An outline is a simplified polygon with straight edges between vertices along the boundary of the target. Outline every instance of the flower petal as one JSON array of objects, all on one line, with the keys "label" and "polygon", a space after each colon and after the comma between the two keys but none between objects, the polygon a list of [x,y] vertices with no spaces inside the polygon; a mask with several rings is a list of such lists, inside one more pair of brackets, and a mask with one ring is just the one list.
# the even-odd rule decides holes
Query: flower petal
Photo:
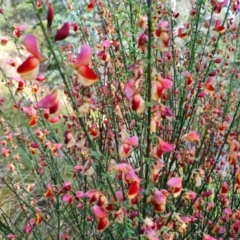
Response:
[{"label": "flower petal", "polygon": [[54,124],[59,122],[60,118],[59,116],[55,116],[47,120],[50,122]]},{"label": "flower petal", "polygon": [[160,81],[163,87],[163,88],[168,89],[169,89],[173,86],[173,82],[172,81],[168,79],[160,78]]},{"label": "flower petal", "polygon": [[164,141],[160,138],[159,139],[159,147],[162,152],[169,152],[173,151],[174,147],[174,146]]},{"label": "flower petal", "polygon": [[65,22],[63,25],[57,32],[54,39],[55,41],[59,41],[63,40],[69,36],[70,32],[70,24],[69,22]]},{"label": "flower petal", "polygon": [[17,73],[19,73],[23,79],[24,78],[26,80],[35,80],[35,79],[37,76],[39,71],[39,67],[40,61],[39,59],[33,56],[29,56],[17,69]]},{"label": "flower petal", "polygon": [[141,94],[135,94],[132,101],[132,110],[136,111],[136,113],[140,114],[144,112],[145,108],[144,100],[143,99],[140,95]]},{"label": "flower petal", "polygon": [[92,51],[90,47],[91,46],[89,46],[85,44],[83,46],[82,44],[81,50],[77,57],[76,62],[76,66],[86,65],[89,64],[90,60],[91,62],[92,55]]},{"label": "flower petal", "polygon": [[101,207],[97,205],[94,205],[92,208],[93,213],[95,216],[95,217],[99,219],[104,218],[108,216],[107,212]]},{"label": "flower petal", "polygon": [[37,107],[40,108],[45,108],[43,109],[51,108],[57,104],[58,100],[57,90],[54,90],[53,92],[47,95],[37,103]]},{"label": "flower petal", "polygon": [[175,188],[182,188],[182,178],[177,177],[173,177],[169,179],[167,183],[168,186]]},{"label": "flower petal", "polygon": [[98,231],[100,231],[100,232],[105,230],[108,226],[109,225],[109,221],[108,217],[103,218],[99,219],[97,227]]},{"label": "flower petal", "polygon": [[164,90],[163,85],[162,86],[161,82],[157,81],[152,81],[152,83],[151,96],[152,100],[156,101],[161,97]]},{"label": "flower petal", "polygon": [[140,184],[137,182],[133,182],[130,186],[128,190],[128,191],[127,195],[129,199],[132,199],[136,197],[140,189]]},{"label": "flower petal", "polygon": [[128,137],[123,141],[127,144],[133,146],[137,146],[138,144],[138,137],[136,136],[131,136],[133,137]]},{"label": "flower petal", "polygon": [[132,100],[135,93],[134,81],[132,80],[126,84],[124,90],[124,92],[128,100]]},{"label": "flower petal", "polygon": [[54,105],[53,106],[49,108],[49,113],[52,114],[56,113],[58,111],[59,107],[59,101],[56,101]]},{"label": "flower petal", "polygon": [[167,199],[165,195],[160,191],[159,190],[155,190],[154,193],[153,199],[156,204],[159,205],[165,205],[167,203]]},{"label": "flower petal", "polygon": [[24,40],[24,46],[26,47],[27,51],[34,55],[36,58],[40,59],[41,57],[41,55],[38,48],[38,44],[36,39],[34,35],[33,34],[30,34],[26,35],[26,36]]},{"label": "flower petal", "polygon": [[29,122],[29,126],[34,127],[37,123],[37,117],[31,117]]},{"label": "flower petal", "polygon": [[126,181],[129,182],[135,182],[140,183],[141,181],[141,179],[136,175],[135,170],[130,170],[125,176]]},{"label": "flower petal", "polygon": [[90,86],[95,83],[98,79],[98,77],[94,71],[87,65],[83,65],[79,67],[78,68],[78,79],[80,83],[84,86]]}]

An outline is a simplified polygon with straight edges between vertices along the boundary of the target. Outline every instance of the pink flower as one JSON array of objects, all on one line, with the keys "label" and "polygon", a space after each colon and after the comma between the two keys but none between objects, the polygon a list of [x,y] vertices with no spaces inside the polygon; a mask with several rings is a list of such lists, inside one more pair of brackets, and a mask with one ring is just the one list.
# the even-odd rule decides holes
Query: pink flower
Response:
[{"label": "pink flower", "polygon": [[20,92],[23,91],[26,85],[26,81],[23,79],[19,77],[13,77],[12,80],[16,80],[17,82],[17,87],[16,92]]},{"label": "pink flower", "polygon": [[215,89],[213,85],[214,79],[214,77],[209,77],[206,82],[205,85],[206,89],[209,93],[213,93]]},{"label": "pink flower", "polygon": [[124,143],[125,143],[131,146],[138,146],[138,137],[136,136],[132,136],[134,137],[126,137],[124,141]]},{"label": "pink flower", "polygon": [[136,92],[136,88],[134,82],[134,80],[129,81],[125,86],[124,91],[124,92],[127,98],[127,99],[132,101],[135,93]]},{"label": "pink flower", "polygon": [[222,8],[228,4],[229,0],[217,1],[219,0],[210,0],[210,2],[213,8],[214,12],[218,14],[219,13],[221,12]]},{"label": "pink flower", "polygon": [[4,147],[3,146],[1,150],[3,157],[8,157],[11,152],[10,150]]},{"label": "pink flower", "polygon": [[182,136],[182,140],[184,140],[190,142],[198,142],[200,141],[200,137],[198,133],[195,131],[190,131],[189,133]]},{"label": "pink flower", "polygon": [[115,192],[115,195],[118,201],[121,202],[123,201],[123,192],[122,191],[119,191]]},{"label": "pink flower", "polygon": [[151,240],[158,240],[160,239],[156,236],[158,236],[158,232],[157,225],[152,219],[147,217],[147,218],[144,219],[142,228],[141,229],[143,232],[146,238],[146,239]]},{"label": "pink flower", "polygon": [[179,196],[181,192],[182,188],[182,178],[177,177],[173,177],[169,179],[167,183],[168,186],[171,187],[174,198],[175,197]]},{"label": "pink flower", "polygon": [[209,235],[203,234],[203,240],[217,240],[217,239],[212,237]]},{"label": "pink flower", "polygon": [[110,60],[110,56],[107,51],[107,50],[111,45],[110,41],[106,40],[104,40],[103,43],[103,47],[104,49],[97,54],[98,57],[104,61],[107,62]]},{"label": "pink flower", "polygon": [[62,233],[61,235],[61,239],[65,240],[69,240],[69,235],[65,233]]},{"label": "pink flower", "polygon": [[[105,195],[104,195],[99,192],[97,193],[99,193],[96,197],[95,205],[92,207],[92,211],[97,221],[97,227],[98,231],[102,232],[103,231],[107,228],[109,224],[108,213],[106,209],[109,206],[108,201]],[[94,189],[93,192],[94,194]]]},{"label": "pink flower", "polygon": [[95,72],[90,68],[88,64],[90,63],[92,56],[92,52],[91,48],[88,45],[84,44],[86,45],[82,45],[81,50],[77,57],[76,62],[73,67],[77,70],[78,74],[78,79],[80,83],[84,86],[90,86],[95,83],[98,79],[98,78]]},{"label": "pink flower", "polygon": [[151,173],[151,180],[155,183],[157,182],[160,175],[160,172],[164,167],[166,165],[160,162],[157,162],[157,164],[153,165]]},{"label": "pink flower", "polygon": [[59,105],[58,93],[56,89],[51,92],[51,93],[47,95],[37,103],[37,108],[49,109],[49,113],[52,114],[57,112]]},{"label": "pink flower", "polygon": [[94,214],[96,218],[103,218],[108,216],[107,212],[102,208],[99,206],[98,205],[94,205],[92,208],[93,214]]},{"label": "pink flower", "polygon": [[68,193],[64,195],[62,199],[62,201],[67,203],[72,204],[73,200],[72,196]]},{"label": "pink flower", "polygon": [[153,193],[151,197],[151,202],[153,206],[155,211],[160,213],[165,211],[167,200],[167,193],[169,192],[166,192],[160,191],[156,189]]},{"label": "pink flower", "polygon": [[101,50],[103,51],[100,51],[97,55],[100,59],[106,62],[108,62],[110,60],[110,56],[106,50]]},{"label": "pink flower", "polygon": [[134,75],[134,81],[138,80],[139,78],[140,80],[143,75],[143,62],[140,60],[137,61],[133,64],[128,67],[128,68]]},{"label": "pink flower", "polygon": [[140,179],[135,172],[138,170],[131,168],[133,167],[129,164],[124,163],[122,164],[117,164],[115,167],[115,168],[118,172],[118,176],[119,180],[123,180],[123,182],[128,184],[128,191],[127,195],[129,199],[133,199],[134,198],[138,195],[140,188],[140,184],[141,180]]},{"label": "pink flower", "polygon": [[6,236],[7,238],[7,239],[11,240],[15,240],[17,237],[17,235],[11,233]]},{"label": "pink flower", "polygon": [[123,140],[123,144],[119,149],[119,154],[121,158],[127,158],[131,152],[132,148],[132,147],[137,146],[138,146],[138,137],[136,136],[132,136],[134,137],[127,137]]},{"label": "pink flower", "polygon": [[98,200],[100,195],[102,195],[102,193],[98,190],[97,190],[94,189],[90,190],[85,193],[84,192],[84,197],[90,198],[89,199],[89,203],[94,203]]},{"label": "pink flower", "polygon": [[17,69],[18,74],[24,79],[27,80],[35,80],[36,76],[37,77],[39,70],[40,62],[44,61],[45,59],[45,57],[39,52],[37,41],[34,35],[29,34],[29,35],[26,36],[24,40],[24,46],[26,47],[27,51],[31,53],[32,55],[27,58]]},{"label": "pink flower", "polygon": [[168,48],[170,44],[170,38],[168,32],[169,31],[167,25],[168,27],[168,22],[166,21],[162,21],[162,22],[158,24],[157,28],[155,30],[155,35],[158,39],[158,47],[159,51],[164,52],[168,51]]},{"label": "pink flower", "polygon": [[137,170],[132,169],[125,173],[125,180],[128,184],[129,183],[135,182],[140,183],[141,180],[140,179],[135,172]]},{"label": "pink flower", "polygon": [[25,232],[27,233],[31,233],[32,231],[32,229],[36,223],[34,218],[32,218],[28,221],[30,222],[25,226]]},{"label": "pink flower", "polygon": [[165,89],[169,89],[172,88],[173,84],[173,82],[172,81],[168,79],[162,78],[160,74],[159,74],[157,78],[157,80],[153,81],[152,80],[152,85],[151,96],[154,101],[156,101],[160,98],[161,98],[163,93]]},{"label": "pink flower", "polygon": [[197,194],[195,192],[191,191],[187,192],[183,195],[183,197],[184,199],[194,201],[196,198]]},{"label": "pink flower", "polygon": [[76,61],[75,66],[76,67],[83,65],[87,65],[91,61],[92,55],[92,51],[90,47],[88,45],[84,44],[83,46],[82,44],[81,50],[77,57]]},{"label": "pink flower", "polygon": [[157,158],[161,158],[162,154],[165,153],[172,152],[174,150],[174,146],[164,141],[160,138],[159,139],[158,137],[159,141],[158,145],[155,146],[152,151],[152,155]]}]

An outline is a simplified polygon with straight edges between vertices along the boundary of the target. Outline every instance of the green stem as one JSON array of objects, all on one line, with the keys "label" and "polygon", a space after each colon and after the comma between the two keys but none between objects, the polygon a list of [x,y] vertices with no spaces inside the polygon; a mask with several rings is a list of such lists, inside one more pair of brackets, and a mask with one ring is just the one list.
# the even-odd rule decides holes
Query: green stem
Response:
[{"label": "green stem", "polygon": [[[150,0],[147,1],[148,11],[148,41],[147,52],[148,50],[147,57],[147,82],[148,86],[147,97],[147,102],[150,103],[151,101],[151,67],[152,61],[151,57],[152,57],[151,51],[152,45],[152,10],[151,12],[152,1]],[[148,124],[147,135],[147,141],[146,156],[145,160],[147,161],[150,155],[151,140],[150,139],[151,131],[150,133],[151,117],[151,106],[148,106],[147,113],[147,120]],[[145,163],[145,176],[146,180],[144,188],[147,189],[149,180],[148,178],[149,166],[149,165],[146,161]],[[145,218],[146,216],[146,205],[147,197],[145,194],[144,199],[143,217]]]}]

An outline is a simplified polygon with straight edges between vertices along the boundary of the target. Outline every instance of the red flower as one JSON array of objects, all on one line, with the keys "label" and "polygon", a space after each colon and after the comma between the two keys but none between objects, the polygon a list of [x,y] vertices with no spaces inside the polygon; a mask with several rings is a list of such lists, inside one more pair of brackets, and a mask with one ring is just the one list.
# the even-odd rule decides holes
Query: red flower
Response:
[{"label": "red flower", "polygon": [[117,164],[115,167],[119,174],[118,176],[120,180],[123,180],[123,182],[128,184],[128,191],[127,195],[129,199],[133,199],[134,198],[138,195],[140,188],[140,183],[141,181],[139,177],[138,177],[135,172],[139,169],[133,169],[131,165],[129,164],[124,163],[122,164]]},{"label": "red flower", "polygon": [[95,0],[89,0],[89,3],[86,8],[88,11],[92,11],[94,9],[96,2],[95,4]]},{"label": "red flower", "polygon": [[24,40],[24,46],[26,47],[27,51],[31,53],[32,55],[27,58],[17,69],[18,75],[19,73],[21,77],[27,80],[35,80],[36,76],[37,77],[39,70],[40,62],[45,60],[45,57],[39,52],[37,41],[34,35],[29,34],[29,35],[26,36]]},{"label": "red flower", "polygon": [[27,118],[28,116],[30,120],[29,121],[29,125],[32,127],[36,125],[37,123],[37,119],[38,119],[36,110],[32,105],[26,108],[23,108],[23,112],[27,115]]},{"label": "red flower", "polygon": [[168,51],[168,48],[170,44],[170,38],[168,33],[169,31],[167,27],[168,26],[168,22],[166,21],[162,21],[162,22],[158,24],[157,28],[155,30],[155,35],[158,39],[158,47],[159,51],[163,52]]},{"label": "red flower", "polygon": [[82,45],[81,50],[77,57],[76,62],[73,67],[77,70],[78,74],[78,79],[80,83],[84,86],[90,86],[95,83],[98,79],[98,77],[94,71],[88,65],[91,60],[92,56],[92,52],[91,48],[87,45]]},{"label": "red flower", "polygon": [[54,38],[55,41],[60,41],[65,39],[69,36],[70,32],[70,24],[69,22],[65,22],[62,27],[58,30],[57,31],[57,32]]},{"label": "red flower", "polygon": [[216,20],[215,24],[215,28],[214,26],[213,30],[218,32],[219,33],[224,33],[225,31],[225,27],[222,25],[221,20]]},{"label": "red flower", "polygon": [[148,36],[145,32],[144,30],[144,32],[140,34],[139,39],[138,37],[137,47],[143,51],[146,49],[148,41]]},{"label": "red flower", "polygon": [[165,211],[167,201],[167,197],[169,193],[165,190],[162,190],[160,191],[156,189],[153,193],[151,197],[151,203],[152,203],[155,210],[155,211],[160,213]]},{"label": "red flower", "polygon": [[19,26],[14,26],[13,34],[15,38],[20,38],[20,37],[22,33],[25,29],[25,26],[21,25]]},{"label": "red flower", "polygon": [[[95,190],[92,190],[94,195],[97,198],[94,200],[95,204],[92,208],[93,213],[97,221],[97,227],[98,231],[102,232],[103,231],[108,227],[109,223],[108,215],[108,211],[106,210],[109,204],[108,205],[108,201],[105,195],[101,194],[99,191]],[[88,196],[90,191],[86,193],[86,196]],[[95,195],[94,192],[95,191]]]},{"label": "red flower", "polygon": [[171,80],[162,78],[160,74],[159,74],[156,80],[154,81],[152,81],[152,85],[151,96],[154,101],[156,101],[160,98],[161,98],[165,89],[169,89],[172,88],[173,84],[173,82]]},{"label": "red flower", "polygon": [[57,90],[53,90],[50,94],[47,95],[37,103],[37,108],[49,109],[49,113],[52,114],[57,112],[59,105],[58,93]]},{"label": "red flower", "polygon": [[223,7],[227,5],[229,1],[230,0],[217,1],[219,0],[210,0],[210,2],[212,6],[215,13],[220,13]]}]

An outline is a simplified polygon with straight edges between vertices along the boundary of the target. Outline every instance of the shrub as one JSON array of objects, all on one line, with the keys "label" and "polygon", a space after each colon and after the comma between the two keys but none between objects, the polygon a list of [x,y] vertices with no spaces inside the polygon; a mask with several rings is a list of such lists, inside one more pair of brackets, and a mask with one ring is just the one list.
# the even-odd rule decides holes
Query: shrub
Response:
[{"label": "shrub", "polygon": [[[77,1],[55,2],[32,1],[28,4],[35,14],[37,21],[36,27],[40,27],[42,40],[21,25],[14,29],[8,24],[8,17],[1,3],[1,15],[8,27],[9,38],[1,38],[1,45],[13,41],[18,52],[25,48],[25,58],[18,64],[13,60],[5,59],[12,67],[14,75],[10,77],[1,66],[3,81],[8,90],[0,100],[1,152],[0,229],[5,239],[147,239],[152,240],[167,239],[239,239],[240,221],[239,112],[240,103],[238,78],[240,74],[237,68],[239,26],[237,17],[240,6],[237,0],[209,1],[202,0],[190,1],[181,9],[183,2],[167,1],[110,1],[90,0],[86,4]],[[6,107],[11,99],[13,110]],[[55,79],[49,78],[53,72]]]}]

